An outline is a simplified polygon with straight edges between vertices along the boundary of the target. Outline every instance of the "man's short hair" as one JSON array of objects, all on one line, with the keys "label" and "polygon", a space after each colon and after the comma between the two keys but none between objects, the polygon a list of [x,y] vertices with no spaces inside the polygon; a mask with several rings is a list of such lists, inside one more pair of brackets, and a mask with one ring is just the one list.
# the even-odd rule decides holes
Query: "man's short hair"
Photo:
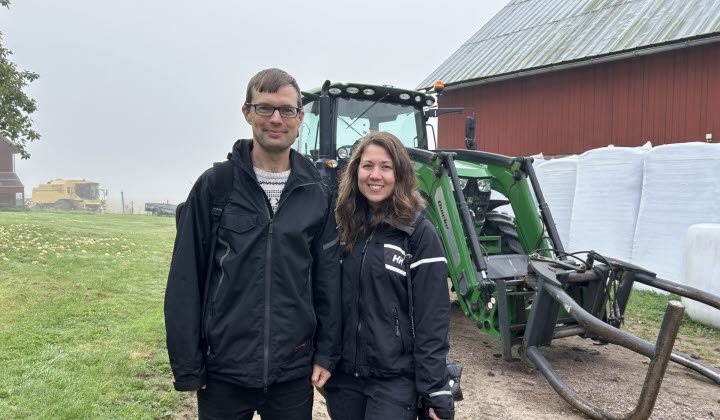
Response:
[{"label": "man's short hair", "polygon": [[252,77],[248,84],[246,94],[246,99],[245,103],[252,103],[252,95],[253,89],[258,92],[267,93],[274,93],[284,86],[288,85],[292,85],[296,91],[298,96],[298,101],[297,106],[302,108],[302,102],[300,90],[296,79],[283,70],[276,68],[269,68],[261,71]]}]

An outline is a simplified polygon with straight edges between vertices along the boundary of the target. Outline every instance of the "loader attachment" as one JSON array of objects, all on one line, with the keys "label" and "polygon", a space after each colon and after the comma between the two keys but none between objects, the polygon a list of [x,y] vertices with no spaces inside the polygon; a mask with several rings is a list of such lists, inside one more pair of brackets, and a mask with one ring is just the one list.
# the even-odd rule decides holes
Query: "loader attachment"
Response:
[{"label": "loader attachment", "polygon": [[[652,412],[668,362],[671,360],[699,372],[720,385],[720,371],[672,350],[685,307],[678,301],[670,301],[655,345],[608,324],[587,311],[563,290],[568,284],[591,281],[599,279],[596,273],[588,274],[565,269],[563,262],[534,257],[529,264],[530,277],[535,277],[536,294],[523,341],[522,352],[546,378],[552,387],[571,405],[591,418],[604,419],[647,419]],[[554,325],[559,313],[559,306],[579,324],[574,332],[586,336],[593,336],[621,346],[650,358],[650,364],[637,406],[629,413],[621,415],[609,411],[579,395],[562,381],[538,348],[543,345],[549,345],[557,330],[549,330],[546,325]],[[655,278],[654,274],[620,261],[612,260],[610,270],[622,271],[623,283],[620,290],[629,290],[633,282],[641,278],[643,283],[667,286],[674,283]],[[702,301],[720,309],[720,297],[702,292]],[[692,298],[693,292],[689,291],[680,295]]]}]

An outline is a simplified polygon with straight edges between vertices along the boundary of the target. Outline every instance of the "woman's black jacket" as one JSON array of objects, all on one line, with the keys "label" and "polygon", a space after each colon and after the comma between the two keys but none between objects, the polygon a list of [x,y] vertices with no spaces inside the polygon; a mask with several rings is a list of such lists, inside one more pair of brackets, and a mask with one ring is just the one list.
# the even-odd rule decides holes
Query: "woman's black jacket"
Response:
[{"label": "woman's black jacket", "polygon": [[[447,279],[447,265],[440,239],[435,227],[423,216],[419,215],[413,223],[400,229],[382,223],[368,237],[358,240],[350,253],[343,256],[342,270],[343,344],[339,370],[355,376],[388,377],[398,375],[414,377],[417,391],[424,397],[447,387],[448,381],[446,358],[448,352],[449,298]],[[404,259],[407,252],[412,253],[411,266],[415,338],[412,334]]]},{"label": "woman's black jacket", "polygon": [[178,221],[178,229],[166,291],[165,312],[168,352],[177,390],[195,390],[204,385],[208,375],[243,386],[261,388],[272,384],[310,375],[314,363],[332,371],[340,355],[340,311],[339,252],[332,199],[316,170],[306,158],[291,150],[291,173],[282,193],[277,211],[273,214],[263,190],[256,180],[250,157],[252,141],[240,139],[233,148],[233,188],[220,220],[209,285],[205,281],[211,237],[211,188],[216,171],[212,168],[204,173],[195,184]]}]

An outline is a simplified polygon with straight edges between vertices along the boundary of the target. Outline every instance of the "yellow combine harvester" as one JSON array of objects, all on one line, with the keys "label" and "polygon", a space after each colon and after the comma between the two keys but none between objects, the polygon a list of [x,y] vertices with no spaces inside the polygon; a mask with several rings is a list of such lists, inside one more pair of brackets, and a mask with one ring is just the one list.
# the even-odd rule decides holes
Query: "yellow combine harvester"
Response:
[{"label": "yellow combine harvester", "polygon": [[82,210],[98,212],[104,212],[106,208],[106,190],[101,190],[98,183],[85,180],[70,180],[56,179],[45,184],[42,184],[33,189],[30,208],[47,209],[70,210]]}]

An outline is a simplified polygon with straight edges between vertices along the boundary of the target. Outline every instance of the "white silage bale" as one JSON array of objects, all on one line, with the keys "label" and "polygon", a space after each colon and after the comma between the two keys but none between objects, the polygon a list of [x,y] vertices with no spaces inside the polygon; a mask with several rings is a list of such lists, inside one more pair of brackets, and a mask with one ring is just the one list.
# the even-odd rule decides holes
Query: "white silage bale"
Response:
[{"label": "white silage bale", "polygon": [[648,151],[640,148],[614,147],[607,147],[592,150],[582,154],[578,159],[576,183],[573,208],[570,225],[569,243],[566,249],[571,252],[593,250],[603,255],[627,261],[631,258],[635,224],[639,205],[643,174],[642,167],[643,157]]},{"label": "white silage bale", "polygon": [[[698,224],[688,227],[684,250],[683,284],[720,296],[720,224]],[[705,325],[720,329],[720,309],[682,297],[682,303],[686,306],[686,311],[691,318]]]},{"label": "white silage bale", "polygon": [[562,243],[566,249],[569,242],[571,215],[572,216],[577,174],[578,160],[578,156],[570,156],[568,157],[546,161],[537,166],[535,170],[544,197],[549,207]]},{"label": "white silage bale", "polygon": [[[665,145],[656,147],[647,153],[644,163],[643,185],[633,246],[631,262],[654,272],[660,277],[677,282],[681,282],[683,252],[687,231],[691,225],[705,223],[720,223],[720,145],[696,142]],[[651,289],[645,285],[636,284],[639,289]]]}]

